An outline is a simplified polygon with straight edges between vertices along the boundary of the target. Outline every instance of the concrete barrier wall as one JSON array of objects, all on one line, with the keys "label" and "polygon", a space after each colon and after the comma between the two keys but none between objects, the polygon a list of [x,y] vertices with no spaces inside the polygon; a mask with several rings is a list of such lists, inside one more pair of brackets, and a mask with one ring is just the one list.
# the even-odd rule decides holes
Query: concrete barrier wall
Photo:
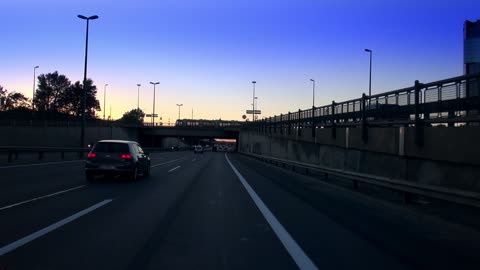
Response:
[{"label": "concrete barrier wall", "polygon": [[[80,127],[0,127],[0,146],[7,146],[58,147],[79,147],[80,139]],[[138,132],[134,129],[129,129],[118,127],[87,127],[85,130],[85,142],[87,143],[94,142],[105,139],[138,140]]]},{"label": "concrete barrier wall", "polygon": [[414,141],[414,128],[370,128],[368,134],[368,141],[364,142],[361,137],[362,133],[361,129],[337,129],[337,138],[331,138],[331,129],[318,129],[314,138],[310,131],[302,130],[301,137],[293,133],[289,136],[278,133],[264,133],[244,130],[240,133],[239,144],[239,151],[258,154],[345,170],[383,176],[391,178],[446,187],[480,192],[480,132],[480,128],[476,127],[448,128],[425,128],[425,147],[418,147]]}]

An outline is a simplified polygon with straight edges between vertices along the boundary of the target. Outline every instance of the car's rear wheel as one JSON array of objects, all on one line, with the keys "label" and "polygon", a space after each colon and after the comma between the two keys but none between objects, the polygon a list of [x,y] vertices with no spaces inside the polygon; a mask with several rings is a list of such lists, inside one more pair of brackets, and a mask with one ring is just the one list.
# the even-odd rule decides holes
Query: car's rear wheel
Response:
[{"label": "car's rear wheel", "polygon": [[145,170],[144,177],[149,177],[150,175],[150,168],[151,170],[150,164],[148,164]]},{"label": "car's rear wheel", "polygon": [[135,166],[134,170],[133,171],[130,176],[130,180],[135,181],[137,180],[138,174],[138,166]]}]

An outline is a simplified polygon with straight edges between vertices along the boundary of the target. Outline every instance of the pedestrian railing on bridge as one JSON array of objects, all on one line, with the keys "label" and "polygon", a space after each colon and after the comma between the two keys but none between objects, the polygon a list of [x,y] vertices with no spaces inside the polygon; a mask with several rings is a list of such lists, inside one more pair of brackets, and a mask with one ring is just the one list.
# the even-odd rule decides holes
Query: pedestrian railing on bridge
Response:
[{"label": "pedestrian railing on bridge", "polygon": [[412,126],[419,127],[419,135],[423,126],[443,124],[453,126],[473,122],[480,122],[480,73],[477,73],[424,84],[417,81],[410,87],[368,96],[364,94],[359,98],[341,102],[333,102],[329,105],[277,115],[253,122],[247,123],[244,127],[267,133],[278,132],[289,135],[293,131],[300,133],[302,128],[310,128],[313,136],[315,136],[315,130],[319,128],[332,128],[332,137],[335,137],[335,127],[360,127],[364,128],[363,139],[367,140],[367,128],[377,126]]}]

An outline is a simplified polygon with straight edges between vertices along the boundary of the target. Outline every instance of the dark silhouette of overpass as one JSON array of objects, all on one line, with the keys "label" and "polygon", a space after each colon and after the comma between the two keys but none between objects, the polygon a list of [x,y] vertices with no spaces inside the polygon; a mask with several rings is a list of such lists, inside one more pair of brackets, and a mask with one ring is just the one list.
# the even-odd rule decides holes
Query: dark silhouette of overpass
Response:
[{"label": "dark silhouette of overpass", "polygon": [[141,127],[137,127],[140,135],[148,136],[171,137],[187,137],[210,138],[234,139],[238,139],[238,135],[240,131],[240,128],[228,127],[223,128],[221,127],[208,128],[196,127],[170,127],[156,126],[152,127],[146,126]]}]

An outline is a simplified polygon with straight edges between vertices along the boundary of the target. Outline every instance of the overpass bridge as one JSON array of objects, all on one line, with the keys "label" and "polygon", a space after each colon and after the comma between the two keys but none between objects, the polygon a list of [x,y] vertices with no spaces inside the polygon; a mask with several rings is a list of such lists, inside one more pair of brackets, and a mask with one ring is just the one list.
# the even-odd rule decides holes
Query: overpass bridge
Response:
[{"label": "overpass bridge", "polygon": [[237,139],[241,128],[234,128],[230,127],[226,128],[211,128],[189,127],[174,127],[150,126],[144,126],[142,127],[138,127],[138,131],[140,135],[147,136],[175,137],[188,137],[211,138],[233,139]]}]

